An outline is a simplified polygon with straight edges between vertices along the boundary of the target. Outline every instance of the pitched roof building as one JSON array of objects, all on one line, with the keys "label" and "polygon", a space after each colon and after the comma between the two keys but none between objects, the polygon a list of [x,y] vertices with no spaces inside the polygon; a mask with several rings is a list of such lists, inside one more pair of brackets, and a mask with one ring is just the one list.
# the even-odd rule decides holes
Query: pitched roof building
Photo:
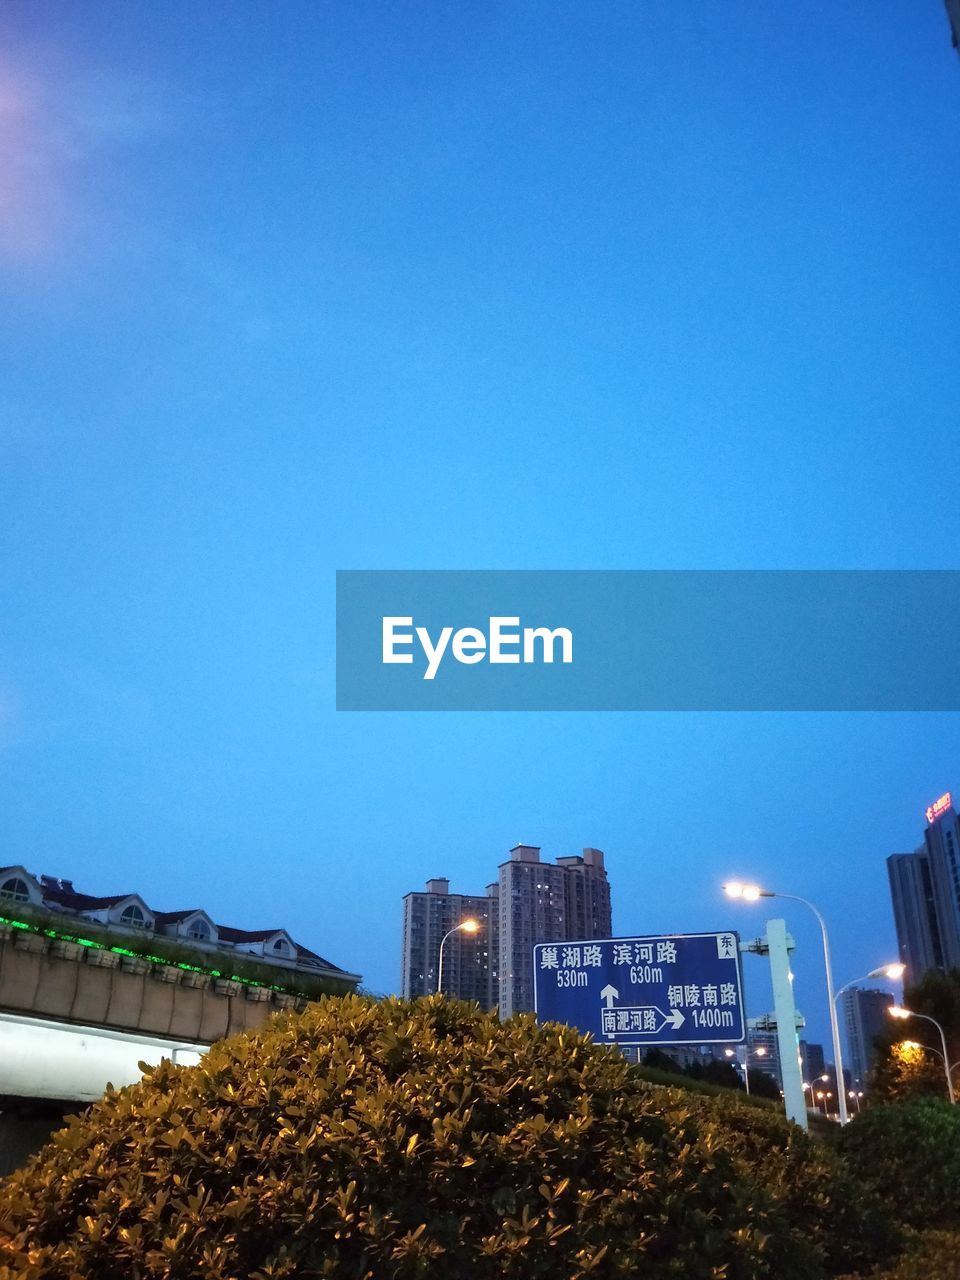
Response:
[{"label": "pitched roof building", "polygon": [[0,868],[0,912],[21,905],[90,921],[125,934],[128,941],[131,933],[178,938],[213,953],[228,951],[246,953],[287,970],[307,971],[319,977],[326,975],[354,985],[360,983],[360,975],[348,972],[298,942],[283,928],[248,930],[217,923],[207,911],[199,907],[169,911],[155,911],[137,892],[94,896],[77,891],[72,881],[45,875],[34,876],[21,865]]}]

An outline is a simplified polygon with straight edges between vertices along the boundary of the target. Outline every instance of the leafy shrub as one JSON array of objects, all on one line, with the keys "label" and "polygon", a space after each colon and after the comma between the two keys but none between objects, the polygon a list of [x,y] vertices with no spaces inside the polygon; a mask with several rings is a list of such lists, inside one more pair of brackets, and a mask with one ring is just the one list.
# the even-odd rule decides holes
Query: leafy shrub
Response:
[{"label": "leafy shrub", "polygon": [[960,1233],[930,1230],[914,1233],[908,1240],[908,1246],[901,1257],[892,1267],[869,1273],[869,1277],[858,1276],[846,1277],[842,1280],[960,1280]]},{"label": "leafy shrub", "polygon": [[936,1226],[960,1229],[960,1108],[937,1098],[919,1098],[904,1102],[872,1106],[859,1115],[844,1131],[839,1145],[845,1160],[865,1185],[877,1193],[900,1220],[918,1227]]},{"label": "leafy shrub", "polygon": [[832,1147],[805,1135],[798,1127],[784,1123],[782,1115],[758,1110],[745,1099],[729,1101],[722,1109],[686,1103],[698,1115],[702,1138],[714,1132],[742,1176],[757,1179],[774,1197],[789,1221],[802,1231],[807,1242],[813,1245],[826,1274],[862,1269],[889,1257],[901,1245],[901,1232],[882,1203],[869,1193]]},{"label": "leafy shrub", "polygon": [[[138,1084],[110,1094],[70,1125],[0,1191],[0,1278],[23,1280],[265,1280],[269,1278],[543,1280],[639,1276],[659,1280],[817,1280],[834,1266],[815,1219],[849,1190],[833,1160],[783,1121],[753,1110],[647,1084],[618,1054],[558,1025],[538,1026],[528,1016],[503,1023],[469,1005],[437,998],[414,1002],[326,998],[300,1016],[282,1015],[257,1032],[217,1044],[198,1067],[178,1068],[164,1062]],[[851,1236],[866,1235],[870,1216],[853,1196],[844,1223]],[[816,1180],[821,1203],[808,1209],[801,1189]]]}]

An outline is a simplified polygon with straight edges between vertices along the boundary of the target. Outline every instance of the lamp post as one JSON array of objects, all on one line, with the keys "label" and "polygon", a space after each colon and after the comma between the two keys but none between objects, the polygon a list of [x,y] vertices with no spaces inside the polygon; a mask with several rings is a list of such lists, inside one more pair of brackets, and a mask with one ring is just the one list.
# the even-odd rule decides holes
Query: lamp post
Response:
[{"label": "lamp post", "polygon": [[817,1081],[822,1082],[827,1082],[830,1078],[828,1074],[824,1072],[816,1081],[812,1080],[808,1083],[804,1083],[803,1087],[810,1089],[810,1101],[813,1109],[817,1110],[815,1089]]},{"label": "lamp post", "polygon": [[729,882],[723,886],[728,896],[754,902],[763,897],[773,897],[799,902],[813,912],[820,926],[822,937],[828,1001],[836,1072],[838,1082],[838,1112],[841,1125],[846,1124],[848,1119],[839,1026],[835,1001],[827,927],[823,916],[813,903],[797,895],[781,893],[763,889],[756,885],[744,884],[740,882]]},{"label": "lamp post", "polygon": [[880,966],[872,970],[866,975],[846,983],[835,992],[834,1001],[838,1001],[840,996],[847,990],[867,980],[877,980],[885,978],[891,981],[899,981],[902,977],[906,967],[903,963],[896,962]]},{"label": "lamp post", "polygon": [[[911,1049],[924,1050],[932,1052],[943,1060],[943,1053],[932,1046],[922,1044],[918,1042],[910,1040],[899,1041],[900,1047]],[[960,1065],[960,1059],[949,1065],[951,1075],[951,1079],[953,1073]]]},{"label": "lamp post", "polygon": [[438,976],[436,992],[442,994],[443,958],[444,943],[455,933],[461,931],[468,933],[476,933],[480,927],[478,922],[471,918],[461,922],[448,931],[441,940],[439,950]]},{"label": "lamp post", "polygon": [[[748,1063],[750,1050],[749,1042],[744,1045],[743,1061],[741,1061],[736,1050],[729,1048],[724,1051],[727,1058],[735,1058],[742,1067],[743,1071],[745,1090],[748,1095],[750,1094],[749,1071],[749,1067]],[[764,1057],[768,1052],[766,1046],[760,1045],[753,1050],[756,1057]]]},{"label": "lamp post", "polygon": [[861,1090],[861,1092],[850,1090],[847,1095],[856,1102],[857,1112],[859,1115],[861,1110],[860,1099],[863,1095]]},{"label": "lamp post", "polygon": [[935,1019],[928,1015],[909,1010],[901,1006],[893,1006],[888,1007],[888,1015],[900,1019],[904,1019],[912,1017],[920,1018],[933,1024],[939,1032],[943,1050],[942,1054],[946,1079],[949,1100],[951,1104],[955,1104],[955,1097],[951,1075],[945,1034],[942,1025]]},{"label": "lamp post", "polygon": [[[748,1066],[747,1066],[750,1050],[749,1043],[745,1047],[745,1058],[744,1063],[745,1081],[748,1081]],[[766,1055],[767,1051],[766,1046],[760,1045],[753,1050],[756,1057],[761,1058]],[[746,1092],[749,1093],[749,1085],[747,1084]]]}]

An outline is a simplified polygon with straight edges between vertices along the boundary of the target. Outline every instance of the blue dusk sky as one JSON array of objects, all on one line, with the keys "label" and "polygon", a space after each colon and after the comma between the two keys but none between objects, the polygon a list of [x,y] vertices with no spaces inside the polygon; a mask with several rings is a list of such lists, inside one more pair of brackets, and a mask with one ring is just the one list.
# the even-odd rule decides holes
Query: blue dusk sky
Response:
[{"label": "blue dusk sky", "polygon": [[[398,989],[402,894],[441,874],[463,891],[481,891],[515,842],[539,843],[550,858],[592,845],[606,850],[618,933],[762,927],[763,909],[726,904],[717,886],[735,872],[814,898],[833,926],[837,980],[858,976],[896,951],[883,859],[920,843],[925,804],[960,781],[960,720],[953,714],[338,714],[334,708],[334,575],[337,568],[958,568],[960,68],[941,1],[680,4],[673,0],[251,1],[5,0],[0,9],[0,544],[0,847],[4,860],[69,878],[92,894],[137,890],[157,909],[205,905],[217,920],[251,928],[280,925],[382,993]],[[813,1039],[827,1037],[818,937],[801,910],[784,905],[796,941],[797,994]],[[746,963],[750,1013],[771,1005],[762,962]]]}]

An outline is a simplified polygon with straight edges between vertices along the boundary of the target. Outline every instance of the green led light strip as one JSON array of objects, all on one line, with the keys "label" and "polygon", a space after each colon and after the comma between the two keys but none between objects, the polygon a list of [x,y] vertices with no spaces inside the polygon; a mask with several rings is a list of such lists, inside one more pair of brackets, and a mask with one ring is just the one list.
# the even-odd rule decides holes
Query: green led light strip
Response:
[{"label": "green led light strip", "polygon": [[[224,980],[225,975],[218,969],[210,969],[145,953],[136,952],[119,946],[112,946],[93,940],[34,925],[8,917],[0,916],[0,925],[5,925],[59,941],[67,942],[93,949],[107,951],[127,957],[146,960],[163,966],[206,975]],[[292,988],[232,975],[225,979],[247,986],[265,988],[278,993],[306,999],[312,998]]]}]

